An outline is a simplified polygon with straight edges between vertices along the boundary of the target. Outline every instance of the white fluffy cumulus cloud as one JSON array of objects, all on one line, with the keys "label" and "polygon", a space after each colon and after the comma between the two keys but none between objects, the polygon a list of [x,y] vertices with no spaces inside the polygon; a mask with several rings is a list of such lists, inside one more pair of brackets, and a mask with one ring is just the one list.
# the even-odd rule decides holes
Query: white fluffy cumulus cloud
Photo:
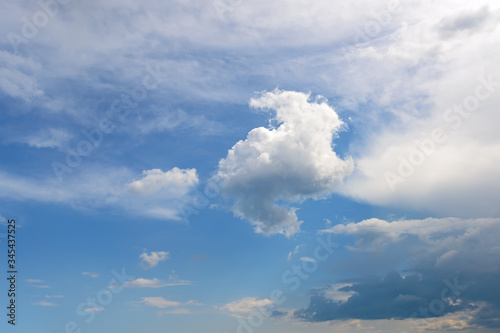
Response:
[{"label": "white fluffy cumulus cloud", "polygon": [[152,169],[143,171],[144,178],[136,180],[129,184],[129,189],[137,194],[146,195],[153,194],[163,189],[174,188],[177,194],[185,194],[180,192],[188,192],[190,188],[198,183],[198,179],[196,169],[180,169],[174,166],[174,168],[165,172],[159,169]]},{"label": "white fluffy cumulus cloud", "polygon": [[182,169],[175,167],[165,172],[160,169],[143,170],[143,178],[134,180],[127,185],[128,191],[141,206],[146,215],[157,218],[163,219],[180,220],[180,215],[179,208],[188,201],[191,193],[199,181],[196,169]]},{"label": "white fluffy cumulus cloud", "polygon": [[256,232],[268,234],[283,234],[288,237],[299,231],[301,223],[295,213],[296,208],[280,205],[276,202],[299,202],[309,198],[317,199],[333,192],[336,185],[352,172],[354,166],[351,158],[341,159],[333,150],[332,139],[345,126],[335,111],[320,95],[313,100],[310,95],[300,92],[276,90],[272,92],[265,92],[250,101],[250,105],[255,108],[273,112],[272,121],[276,121],[276,126],[268,128],[260,127],[250,131],[245,140],[240,140],[229,150],[226,158],[220,160],[216,177],[221,180],[222,194],[225,198],[233,200],[232,210],[235,215],[249,220],[255,227]]},{"label": "white fluffy cumulus cloud", "polygon": [[148,268],[152,268],[157,266],[159,262],[169,259],[170,255],[171,254],[167,251],[168,252],[162,251],[152,251],[149,255],[145,250],[140,256],[142,266],[147,269]]}]

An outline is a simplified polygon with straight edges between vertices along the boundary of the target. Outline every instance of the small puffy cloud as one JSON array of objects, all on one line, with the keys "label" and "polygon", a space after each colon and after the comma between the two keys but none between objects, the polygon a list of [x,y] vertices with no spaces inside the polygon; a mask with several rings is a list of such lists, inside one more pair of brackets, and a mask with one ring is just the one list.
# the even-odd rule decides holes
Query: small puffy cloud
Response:
[{"label": "small puffy cloud", "polygon": [[136,180],[129,184],[129,189],[134,193],[141,195],[148,195],[156,193],[163,189],[178,193],[180,195],[186,194],[190,189],[190,188],[198,183],[198,179],[196,169],[180,169],[176,167],[165,172],[159,169],[146,170],[142,172],[144,176],[142,179]]},{"label": "small puffy cloud", "polygon": [[25,279],[24,281],[28,282],[29,283],[41,283],[45,282],[43,280],[35,279]]},{"label": "small puffy cloud", "polygon": [[272,300],[268,299],[259,299],[256,297],[247,297],[242,299],[229,303],[219,308],[219,309],[227,311],[233,314],[243,314],[250,313],[264,307],[269,306],[274,304]]},{"label": "small puffy cloud", "polygon": [[226,198],[233,200],[232,210],[235,215],[250,221],[258,233],[292,235],[299,231],[301,222],[295,214],[296,208],[280,205],[276,202],[300,202],[309,198],[318,199],[332,193],[336,187],[353,169],[353,161],[349,158],[343,160],[332,150],[332,139],[345,126],[333,108],[319,96],[312,101],[310,94],[290,91],[267,92],[249,102],[252,107],[273,112],[272,121],[276,122],[276,127],[267,128],[261,127],[250,130],[246,139],[238,142],[229,150],[226,158],[220,160],[216,177],[222,182],[222,195]]},{"label": "small puffy cloud", "polygon": [[199,181],[196,169],[180,169],[175,167],[165,172],[159,169],[143,170],[143,177],[128,184],[127,188],[131,198],[128,198],[137,201],[129,204],[139,206],[143,210],[145,215],[156,218],[172,220],[180,220],[182,206],[188,202],[191,193]]},{"label": "small puffy cloud", "polygon": [[45,297],[50,299],[51,298],[64,298],[64,296],[62,295],[45,295]]},{"label": "small puffy cloud", "polygon": [[140,255],[141,263],[146,269],[148,268],[152,268],[158,265],[159,262],[169,259],[169,252],[162,251],[154,252],[154,251],[149,254],[145,252]]},{"label": "small puffy cloud", "polygon": [[143,278],[140,278],[130,281],[125,284],[125,287],[132,288],[159,288],[173,286],[187,285],[191,285],[191,281],[182,280],[170,279],[166,281],[165,280],[161,280],[157,278],[149,279]]},{"label": "small puffy cloud", "polygon": [[90,272],[82,272],[83,277],[84,276],[88,276],[92,278],[98,278],[99,274],[98,276],[98,273]]}]

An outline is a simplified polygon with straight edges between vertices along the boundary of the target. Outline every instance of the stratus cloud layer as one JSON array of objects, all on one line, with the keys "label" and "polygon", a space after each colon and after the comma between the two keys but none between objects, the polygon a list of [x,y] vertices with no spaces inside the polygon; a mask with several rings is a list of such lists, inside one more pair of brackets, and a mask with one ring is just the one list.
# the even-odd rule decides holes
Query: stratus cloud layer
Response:
[{"label": "stratus cloud layer", "polygon": [[332,149],[332,139],[337,132],[342,129],[343,125],[336,112],[321,97],[311,100],[310,95],[298,92],[278,90],[264,93],[259,97],[251,100],[250,105],[256,108],[275,112],[273,119],[280,127],[267,129],[263,127],[256,128],[250,131],[246,139],[238,142],[229,150],[226,158],[219,161],[217,176],[222,182],[222,196],[235,200],[232,208],[234,215],[250,220],[255,227],[256,232],[268,234],[280,233],[289,236],[299,231],[301,223],[295,213],[295,208],[286,208],[275,203],[280,200],[294,202],[311,198],[316,199],[332,192],[337,184],[353,171],[353,161],[349,158],[342,160]]}]

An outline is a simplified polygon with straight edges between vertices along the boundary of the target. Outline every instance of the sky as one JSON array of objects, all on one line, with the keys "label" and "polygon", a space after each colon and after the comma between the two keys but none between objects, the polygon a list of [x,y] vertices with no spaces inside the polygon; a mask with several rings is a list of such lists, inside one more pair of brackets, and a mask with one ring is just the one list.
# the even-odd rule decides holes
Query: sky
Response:
[{"label": "sky", "polygon": [[[500,4],[494,1],[371,0],[367,1],[240,0],[188,1],[74,0],[4,1],[0,23],[0,234],[1,270],[2,332],[78,333],[135,332],[232,333],[497,332],[500,327],[500,168],[500,112]],[[8,297],[8,225],[16,222],[16,297]],[[8,307],[13,298],[16,305],[15,325],[9,324]]]}]

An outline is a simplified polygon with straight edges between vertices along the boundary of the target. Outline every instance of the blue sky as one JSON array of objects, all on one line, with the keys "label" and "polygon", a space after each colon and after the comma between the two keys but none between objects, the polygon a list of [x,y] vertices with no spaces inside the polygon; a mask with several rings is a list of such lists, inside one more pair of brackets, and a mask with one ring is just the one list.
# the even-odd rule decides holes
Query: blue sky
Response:
[{"label": "blue sky", "polygon": [[[0,21],[0,211],[2,254],[7,259],[6,225],[11,218],[17,221],[17,307],[16,328],[2,320],[2,330],[25,332],[201,332],[219,333],[344,332],[496,332],[500,326],[499,252],[500,140],[498,130],[500,94],[499,39],[500,6],[494,2],[370,1],[188,1],[41,1],[5,2]],[[0,288],[9,289],[5,278]]]}]

